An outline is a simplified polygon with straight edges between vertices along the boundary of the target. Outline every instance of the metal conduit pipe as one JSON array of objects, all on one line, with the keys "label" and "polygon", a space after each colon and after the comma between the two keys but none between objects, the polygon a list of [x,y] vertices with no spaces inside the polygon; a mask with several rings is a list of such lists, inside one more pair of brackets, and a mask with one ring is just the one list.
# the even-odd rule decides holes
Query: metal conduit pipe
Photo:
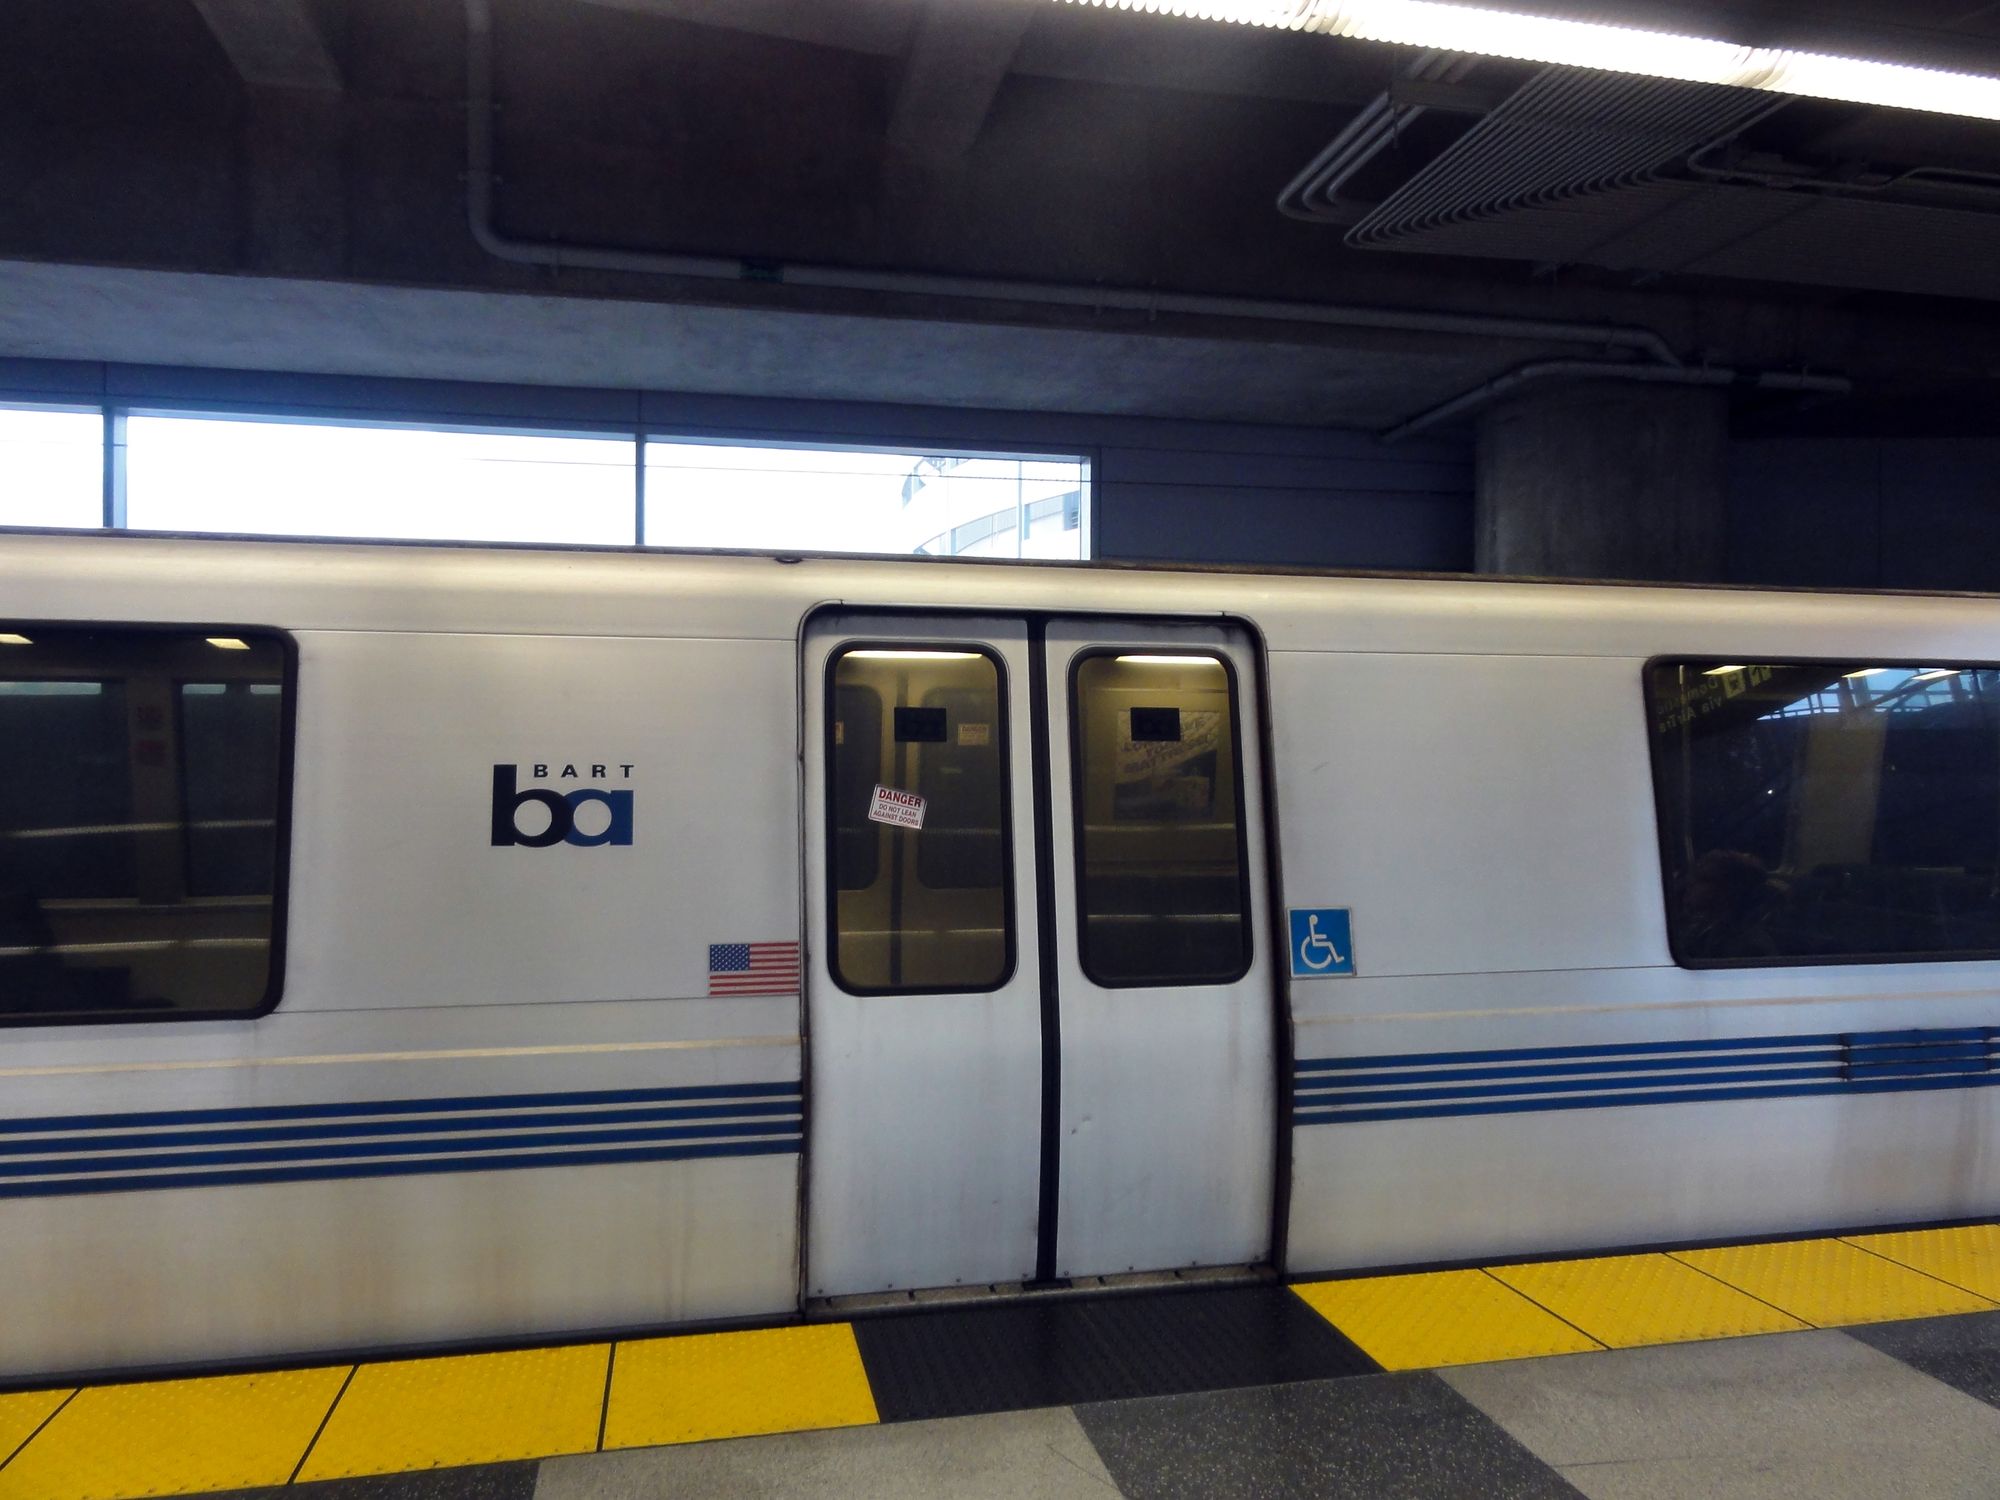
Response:
[{"label": "metal conduit pipe", "polygon": [[[1358,212],[1374,206],[1342,201],[1340,195],[1347,182],[1367,167],[1382,151],[1395,144],[1403,131],[1427,114],[1432,106],[1419,102],[1399,102],[1393,92],[1385,92],[1369,102],[1281,191],[1276,205],[1280,213],[1302,221],[1322,224],[1348,222],[1339,212],[1344,206]],[[1474,69],[1475,59],[1425,51],[1404,70],[1402,77],[1406,83],[1460,85]]]},{"label": "metal conduit pipe", "polygon": [[555,268],[569,267],[716,280],[770,282],[864,292],[1344,327],[1530,342],[1564,343],[1627,351],[1664,368],[1681,368],[1680,358],[1656,331],[1634,326],[1522,319],[1500,316],[1197,295],[1124,288],[762,262],[745,258],[700,256],[522,240],[503,234],[494,225],[494,70],[491,0],[464,0],[468,37],[468,219],[472,237],[487,253],[505,261]]},{"label": "metal conduit pipe", "polygon": [[1558,378],[1630,381],[1692,386],[1739,386],[1749,389],[1835,395],[1850,394],[1854,386],[1847,377],[1780,371],[1752,372],[1719,367],[1676,367],[1577,360],[1550,360],[1528,363],[1379,433],[1380,441],[1391,444],[1416,435],[1453,418],[1481,408],[1523,386]]}]

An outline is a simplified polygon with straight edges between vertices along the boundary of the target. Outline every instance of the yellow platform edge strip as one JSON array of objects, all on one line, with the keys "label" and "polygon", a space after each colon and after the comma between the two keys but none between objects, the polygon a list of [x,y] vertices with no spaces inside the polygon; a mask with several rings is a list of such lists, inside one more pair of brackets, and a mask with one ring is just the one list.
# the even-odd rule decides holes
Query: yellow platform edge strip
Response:
[{"label": "yellow platform edge strip", "polygon": [[[1392,1274],[1294,1283],[1295,1294],[1388,1371],[1547,1356],[1601,1347],[1624,1348],[1987,1311],[2000,1307],[2000,1223],[1784,1241],[1706,1249],[1575,1258],[1464,1270]],[[1474,1278],[1482,1276],[1505,1287],[1549,1321],[1541,1322],[1482,1288]]]},{"label": "yellow platform edge strip", "polygon": [[1387,1371],[1410,1370],[1602,1349],[1603,1345],[1485,1271],[1468,1269],[1294,1284],[1292,1291]]},{"label": "yellow platform edge strip", "polygon": [[[842,1322],[279,1371],[0,1394],[0,1500],[113,1500],[396,1472],[876,1423],[880,1418],[851,1324]],[[2000,1222],[1971,1225],[1294,1283],[1290,1290],[1387,1370],[1406,1370],[1982,1311],[2000,1308]]]},{"label": "yellow platform edge strip", "polygon": [[256,1488],[285,1484],[337,1396],[350,1367],[343,1366],[86,1387],[60,1408],[0,1472],[0,1496],[6,1500],[124,1500],[128,1497]]},{"label": "yellow platform edge strip", "polygon": [[1941,1229],[1841,1236],[1847,1243],[1902,1264],[1978,1296],[2000,1301],[2000,1224],[1988,1223]]},{"label": "yellow platform edge strip", "polygon": [[619,1343],[606,1404],[602,1445],[605,1450],[695,1442],[742,1436],[871,1424],[880,1419],[850,1323],[805,1325],[750,1332],[688,1335]]},{"label": "yellow platform edge strip", "polygon": [[844,1322],[271,1372],[0,1394],[0,1500],[114,1500],[398,1473],[783,1432],[872,1424],[880,1419],[851,1324]]},{"label": "yellow platform edge strip", "polygon": [[1816,1327],[1835,1327],[1992,1310],[1996,1303],[1837,1237],[1673,1252],[1673,1258]]}]

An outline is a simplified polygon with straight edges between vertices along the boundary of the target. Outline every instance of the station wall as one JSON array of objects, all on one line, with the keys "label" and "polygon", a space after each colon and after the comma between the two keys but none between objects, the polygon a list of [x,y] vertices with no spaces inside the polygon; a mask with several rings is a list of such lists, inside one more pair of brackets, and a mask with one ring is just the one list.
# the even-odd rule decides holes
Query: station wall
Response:
[{"label": "station wall", "polygon": [[1738,441],[1731,451],[1728,555],[1731,581],[1796,586],[2000,590],[2000,439],[1811,438]]},{"label": "station wall", "polygon": [[[530,386],[0,358],[0,402],[131,405],[334,419],[720,437],[754,441],[875,445],[901,450],[1024,450],[1082,453],[1092,465],[1096,557],[1102,561],[1305,566],[1451,572],[1473,567],[1474,448],[1470,433],[1388,446],[1359,431],[1102,415],[773,399],[615,389]],[[1729,453],[1727,582],[1788,586],[2000,590],[2000,439],[1813,437],[1738,439]]]},{"label": "station wall", "polygon": [[0,359],[0,402],[94,404],[267,414],[319,420],[394,421],[572,431],[632,431],[757,441],[871,445],[900,450],[1023,450],[1083,453],[1091,462],[1096,558],[1107,561],[1288,565],[1461,572],[1472,566],[1472,454],[1469,436],[1385,447],[1367,432],[1097,415],[768,399],[608,389],[520,386],[67,361]]}]

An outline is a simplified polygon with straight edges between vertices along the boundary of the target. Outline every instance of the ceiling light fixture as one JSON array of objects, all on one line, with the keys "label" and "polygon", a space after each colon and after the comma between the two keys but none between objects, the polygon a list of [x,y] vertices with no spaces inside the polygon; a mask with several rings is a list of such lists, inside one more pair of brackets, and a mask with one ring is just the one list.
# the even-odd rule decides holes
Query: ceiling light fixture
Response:
[{"label": "ceiling light fixture", "polygon": [[848,659],[888,660],[893,661],[952,661],[976,659],[979,653],[965,651],[923,650],[856,649],[845,652],[843,656]]},{"label": "ceiling light fixture", "polygon": [[1058,0],[1068,4],[1082,4],[1325,34],[1355,39],[1541,63],[2000,121],[2000,78],[1777,48],[1748,47],[1724,41],[1427,0]]}]

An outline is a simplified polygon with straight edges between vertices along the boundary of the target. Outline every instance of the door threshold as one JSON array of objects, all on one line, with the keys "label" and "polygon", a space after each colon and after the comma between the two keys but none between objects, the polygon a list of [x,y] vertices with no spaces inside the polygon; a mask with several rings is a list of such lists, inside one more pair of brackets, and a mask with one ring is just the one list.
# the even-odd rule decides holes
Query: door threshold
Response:
[{"label": "door threshold", "polygon": [[1266,1262],[1231,1266],[1187,1268],[1068,1278],[1045,1283],[1005,1282],[851,1294],[807,1299],[804,1311],[808,1320],[827,1320],[892,1312],[980,1306],[1021,1301],[1156,1291],[1179,1287],[1215,1288],[1266,1283],[1279,1279],[1277,1270]]}]

